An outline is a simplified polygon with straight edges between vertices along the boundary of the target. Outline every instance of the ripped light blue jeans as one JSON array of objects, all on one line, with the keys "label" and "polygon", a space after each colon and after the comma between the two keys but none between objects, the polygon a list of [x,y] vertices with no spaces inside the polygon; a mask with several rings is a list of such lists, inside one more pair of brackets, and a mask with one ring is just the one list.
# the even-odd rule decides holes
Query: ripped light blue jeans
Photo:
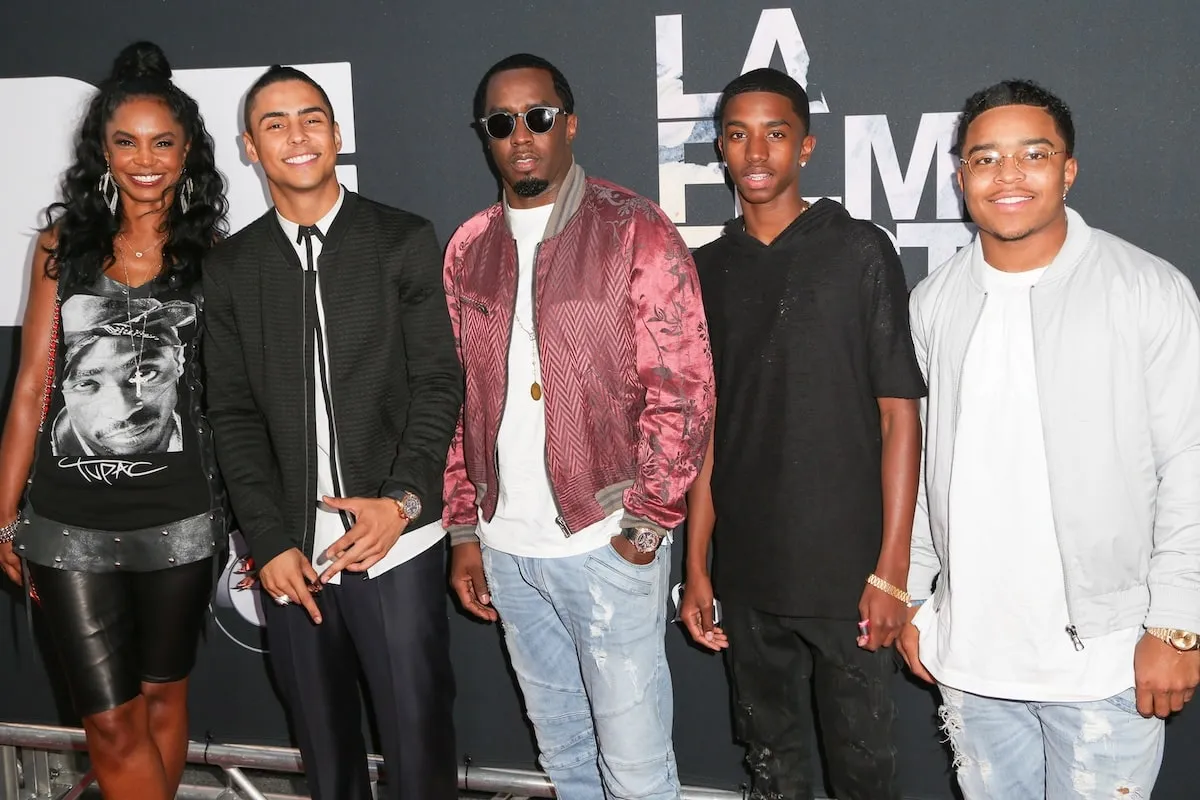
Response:
[{"label": "ripped light blue jeans", "polygon": [[554,784],[559,800],[678,800],[680,790],[672,744],[672,687],[664,650],[670,561],[669,544],[664,542],[652,563],[642,566],[629,563],[608,544],[583,555],[549,559],[517,557],[484,546],[483,561],[492,603],[500,616],[507,648],[538,743],[540,763]]},{"label": "ripped light blue jeans", "polygon": [[1149,800],[1162,761],[1165,736],[1163,720],[1153,717],[1146,719],[1137,713],[1133,688],[1101,701],[1068,703],[1027,702],[984,697],[939,685],[943,700],[939,713],[952,750],[957,779],[965,800],[1106,800]]}]

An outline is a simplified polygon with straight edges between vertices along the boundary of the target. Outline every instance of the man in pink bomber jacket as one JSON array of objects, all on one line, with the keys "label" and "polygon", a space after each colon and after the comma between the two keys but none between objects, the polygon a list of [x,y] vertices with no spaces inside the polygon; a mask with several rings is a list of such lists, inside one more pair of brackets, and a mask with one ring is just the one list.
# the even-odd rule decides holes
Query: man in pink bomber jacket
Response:
[{"label": "man in pink bomber jacket", "polygon": [[491,67],[475,96],[475,116],[503,185],[503,199],[464,223],[451,240],[445,256],[444,284],[466,382],[465,409],[451,445],[445,477],[445,523],[452,538],[451,583],[465,609],[484,620],[502,619],[506,644],[538,742],[541,762],[563,800],[669,800],[680,792],[672,743],[672,693],[664,646],[670,531],[685,518],[685,494],[698,472],[712,425],[713,373],[706,325],[693,260],[673,225],[653,203],[609,182],[585,177],[570,149],[578,128],[571,89],[560,71],[540,57],[518,53]]}]

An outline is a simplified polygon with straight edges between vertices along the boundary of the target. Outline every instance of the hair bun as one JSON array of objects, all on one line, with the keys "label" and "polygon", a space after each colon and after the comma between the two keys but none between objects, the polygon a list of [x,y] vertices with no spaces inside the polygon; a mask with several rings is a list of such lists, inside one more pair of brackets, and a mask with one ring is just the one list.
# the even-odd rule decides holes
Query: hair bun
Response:
[{"label": "hair bun", "polygon": [[152,42],[140,41],[125,47],[115,59],[112,68],[110,79],[117,82],[146,78],[170,79],[172,74],[170,65],[162,49]]}]

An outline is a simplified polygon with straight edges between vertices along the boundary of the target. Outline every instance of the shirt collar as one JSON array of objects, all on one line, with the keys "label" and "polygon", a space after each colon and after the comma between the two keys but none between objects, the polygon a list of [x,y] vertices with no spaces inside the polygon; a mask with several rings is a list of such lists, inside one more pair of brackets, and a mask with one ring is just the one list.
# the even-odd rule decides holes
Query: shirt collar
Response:
[{"label": "shirt collar", "polygon": [[[322,235],[327,235],[330,227],[342,207],[346,192],[344,186],[339,185],[339,194],[337,200],[329,212],[316,222],[315,226],[321,231]],[[288,240],[294,243],[298,236],[300,224],[284,218],[276,206],[276,216],[279,223]]]}]

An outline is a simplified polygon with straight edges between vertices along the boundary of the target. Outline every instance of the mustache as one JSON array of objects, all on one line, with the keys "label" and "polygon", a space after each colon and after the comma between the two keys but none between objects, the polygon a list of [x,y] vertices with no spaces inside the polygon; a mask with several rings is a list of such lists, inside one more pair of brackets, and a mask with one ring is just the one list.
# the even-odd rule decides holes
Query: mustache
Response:
[{"label": "mustache", "polygon": [[99,430],[94,434],[96,438],[101,439],[109,438],[115,434],[122,434],[126,432],[155,422],[160,416],[155,409],[143,408],[134,412],[124,419],[115,422]]}]

